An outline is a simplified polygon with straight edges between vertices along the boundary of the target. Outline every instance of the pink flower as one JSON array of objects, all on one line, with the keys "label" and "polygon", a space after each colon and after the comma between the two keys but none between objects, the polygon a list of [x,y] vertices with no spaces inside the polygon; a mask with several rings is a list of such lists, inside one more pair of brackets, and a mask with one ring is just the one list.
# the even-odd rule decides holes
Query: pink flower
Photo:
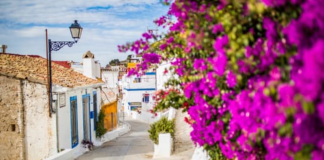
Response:
[{"label": "pink flower", "polygon": [[230,72],[227,74],[226,80],[228,87],[232,88],[236,86],[237,82],[236,76],[232,71],[228,71]]}]

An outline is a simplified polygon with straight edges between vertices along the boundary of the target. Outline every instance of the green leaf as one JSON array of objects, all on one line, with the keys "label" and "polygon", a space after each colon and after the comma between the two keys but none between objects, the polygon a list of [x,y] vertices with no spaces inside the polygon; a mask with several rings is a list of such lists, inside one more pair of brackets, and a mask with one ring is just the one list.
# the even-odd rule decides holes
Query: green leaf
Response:
[{"label": "green leaf", "polygon": [[312,102],[304,101],[302,103],[302,107],[305,113],[309,114],[313,114],[315,110],[315,107],[313,103]]}]

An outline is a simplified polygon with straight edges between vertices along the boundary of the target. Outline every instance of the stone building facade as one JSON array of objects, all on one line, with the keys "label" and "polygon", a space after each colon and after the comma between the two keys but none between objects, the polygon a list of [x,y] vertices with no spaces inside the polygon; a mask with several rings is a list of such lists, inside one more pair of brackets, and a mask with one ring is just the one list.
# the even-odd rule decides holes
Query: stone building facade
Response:
[{"label": "stone building facade", "polygon": [[0,91],[2,92],[0,95],[0,156],[0,160],[15,160],[24,159],[25,154],[24,151],[24,138],[23,113],[22,96],[21,81],[16,79],[5,77],[7,76],[0,76]]},{"label": "stone building facade", "polygon": [[[58,138],[58,124],[56,123],[59,118],[56,110],[50,112],[48,101],[47,86],[47,71],[46,66],[47,60],[38,56],[30,56],[11,54],[0,54],[0,144],[0,160],[41,160],[57,154],[60,149]],[[53,92],[57,92],[55,88],[61,88],[62,92],[68,95],[73,94],[72,96],[79,95],[78,104],[82,104],[82,99],[81,91],[89,97],[98,90],[93,87],[98,87],[104,83],[87,77],[72,70],[53,63],[52,66],[53,88]],[[69,135],[59,137],[65,141],[71,142],[71,127],[69,126],[64,130]],[[70,118],[70,113],[63,117],[63,113],[61,118],[64,123],[69,125]],[[77,118],[81,120],[83,111],[80,105]],[[80,136],[83,132],[82,129],[82,123],[79,123]],[[65,105],[70,103],[69,99],[66,99]],[[69,110],[69,105],[63,108]],[[92,118],[89,122],[94,123]],[[68,146],[64,149],[72,148]],[[82,148],[79,144],[78,148]],[[94,130],[92,126],[91,131]]]},{"label": "stone building facade", "polygon": [[41,84],[0,75],[0,88],[1,92],[6,94],[0,94],[0,109],[1,107],[0,116],[1,121],[0,144],[0,160],[18,160],[22,159],[31,160],[43,159],[56,153],[56,142],[55,121],[48,116],[48,103],[46,86]]}]

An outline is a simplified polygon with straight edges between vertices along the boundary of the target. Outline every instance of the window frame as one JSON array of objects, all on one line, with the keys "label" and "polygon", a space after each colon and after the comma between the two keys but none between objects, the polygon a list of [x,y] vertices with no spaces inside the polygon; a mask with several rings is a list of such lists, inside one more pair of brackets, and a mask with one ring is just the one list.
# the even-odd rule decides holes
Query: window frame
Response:
[{"label": "window frame", "polygon": [[[70,117],[71,133],[71,144],[72,148],[76,147],[79,143],[78,125],[78,111],[77,100],[77,96],[74,96],[70,97]],[[73,118],[75,118],[75,127],[76,135],[75,139],[76,137],[76,141],[77,142],[73,143],[74,142],[74,138],[73,129],[74,128],[73,123]],[[75,100],[75,108],[73,112],[73,103]],[[75,117],[73,114],[74,111]]]},{"label": "window frame", "polygon": [[134,80],[134,83],[141,83],[141,78],[140,77],[136,77]]},{"label": "window frame", "polygon": [[150,95],[148,94],[143,94],[143,102],[145,103],[149,103],[150,99]]},{"label": "window frame", "polygon": [[95,91],[93,91],[93,105],[94,119],[94,128],[95,132],[98,124],[98,115],[97,100],[97,92]]}]

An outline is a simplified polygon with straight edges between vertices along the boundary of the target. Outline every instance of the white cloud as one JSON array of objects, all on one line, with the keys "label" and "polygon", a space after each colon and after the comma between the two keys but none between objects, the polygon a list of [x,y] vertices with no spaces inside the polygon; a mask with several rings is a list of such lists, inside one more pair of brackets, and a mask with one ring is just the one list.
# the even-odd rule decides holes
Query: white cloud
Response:
[{"label": "white cloud", "polygon": [[[9,20],[14,19],[17,23],[21,23],[26,24],[32,23],[53,24],[68,23],[77,18],[83,19],[85,23],[90,23],[106,21],[110,20],[115,18],[115,14],[138,11],[146,9],[140,5],[152,5],[158,3],[158,0],[97,0],[93,1],[83,0],[58,1],[52,0],[39,0],[27,1],[5,0],[0,1],[0,19],[5,19]],[[108,6],[112,6],[112,8],[108,10],[104,11],[90,11],[85,9],[92,7],[105,7]]]},{"label": "white cloud", "polygon": [[[0,0],[0,44],[4,44],[8,45],[7,51],[12,53],[27,54],[37,54],[45,57],[45,29],[48,28],[48,37],[53,40],[67,41],[72,40],[68,27],[72,23],[74,19],[78,19],[79,22],[84,29],[82,36],[78,43],[71,48],[65,47],[59,51],[53,53],[53,59],[62,60],[68,60],[81,61],[82,54],[89,50],[96,54],[96,59],[101,61],[102,67],[112,59],[119,58],[126,58],[127,54],[118,53],[117,49],[117,45],[133,41],[140,38],[141,34],[146,31],[147,27],[152,28],[153,24],[152,21],[167,12],[167,8],[159,4],[159,0],[96,0],[92,1],[86,0],[70,0],[66,1],[50,0],[31,0],[27,1],[23,0]],[[103,9],[95,9],[100,6]]]}]

